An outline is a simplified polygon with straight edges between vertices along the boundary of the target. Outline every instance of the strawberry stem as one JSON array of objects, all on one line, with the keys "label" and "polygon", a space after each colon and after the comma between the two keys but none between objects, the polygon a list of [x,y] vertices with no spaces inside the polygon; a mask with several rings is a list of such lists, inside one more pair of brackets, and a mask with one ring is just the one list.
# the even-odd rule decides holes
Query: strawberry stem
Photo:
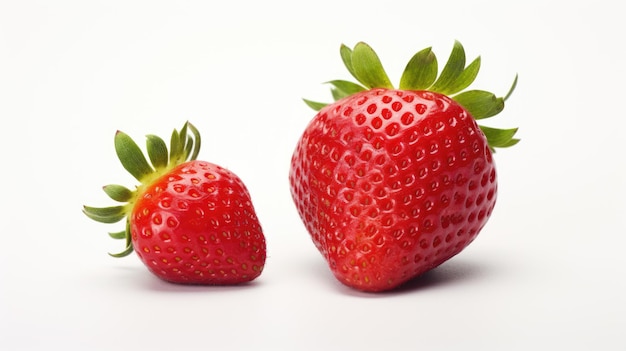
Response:
[{"label": "strawberry stem", "polygon": [[200,149],[201,141],[199,132],[192,124],[187,122],[180,131],[174,130],[171,136],[169,152],[165,142],[160,137],[153,135],[146,135],[146,148],[149,161],[136,143],[126,134],[120,131],[116,132],[114,142],[117,155],[123,167],[141,183],[134,192],[124,186],[113,184],[104,186],[103,190],[114,201],[126,203],[124,205],[107,207],[99,207],[83,206],[83,213],[90,218],[101,223],[116,223],[126,218],[126,227],[124,231],[108,233],[114,239],[126,239],[126,247],[122,252],[110,255],[114,257],[124,257],[131,253],[133,249],[128,218],[131,212],[135,200],[140,194],[145,186],[171,169],[184,162],[197,159]]},{"label": "strawberry stem", "polygon": [[[438,76],[438,60],[430,47],[417,52],[407,64],[400,80],[400,90],[426,90],[450,96],[454,100],[462,106],[477,120],[493,117],[501,112],[504,108],[504,102],[510,97],[516,86],[518,77],[516,76],[510,89],[504,97],[497,97],[492,93],[481,90],[475,90],[463,91],[473,83],[477,76],[481,65],[481,58],[478,57],[465,67],[466,60],[465,51],[460,41],[455,41],[448,60]],[[368,89],[380,88],[387,89],[394,89],[375,51],[367,44],[360,42],[352,49],[342,44],[340,48],[340,54],[344,64],[352,76],[361,84],[340,80],[330,81],[332,97],[336,101]],[[509,147],[520,141],[513,138],[518,128],[502,129],[484,127],[489,145],[492,149],[498,147]],[[305,103],[314,110],[318,111],[328,104],[304,99]]]}]

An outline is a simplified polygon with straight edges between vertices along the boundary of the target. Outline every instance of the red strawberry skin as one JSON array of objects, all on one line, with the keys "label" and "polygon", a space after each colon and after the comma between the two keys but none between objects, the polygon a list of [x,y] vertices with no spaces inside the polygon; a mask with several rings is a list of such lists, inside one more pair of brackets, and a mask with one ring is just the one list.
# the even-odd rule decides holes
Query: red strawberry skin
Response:
[{"label": "red strawberry skin", "polygon": [[266,242],[248,192],[243,182],[233,173],[212,163],[194,160],[180,164],[141,191],[130,215],[130,229],[134,250],[152,273],[164,280],[177,283],[223,285],[242,283],[253,280],[262,273],[266,256]]},{"label": "red strawberry skin", "polygon": [[360,290],[374,292],[392,289],[423,273],[436,267],[460,252],[474,240],[489,218],[496,202],[497,185],[496,172],[487,140],[475,121],[463,107],[445,95],[427,91],[408,91],[376,88],[351,95],[325,107],[313,118],[298,143],[292,158],[289,178],[292,196],[303,223],[337,279],[346,285]]}]

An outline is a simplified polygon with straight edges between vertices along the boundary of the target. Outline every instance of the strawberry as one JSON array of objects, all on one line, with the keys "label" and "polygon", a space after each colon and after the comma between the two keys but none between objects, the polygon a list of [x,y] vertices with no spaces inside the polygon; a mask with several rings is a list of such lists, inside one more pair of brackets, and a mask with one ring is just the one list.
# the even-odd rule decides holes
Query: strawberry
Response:
[{"label": "strawberry", "polygon": [[160,137],[152,135],[147,136],[147,148],[150,164],[136,143],[125,133],[118,131],[115,136],[115,147],[122,165],[141,183],[134,191],[120,185],[106,185],[103,191],[113,199],[126,204],[101,208],[84,206],[83,211],[90,219],[105,223],[115,223],[126,218],[126,230],[110,234],[114,239],[126,239],[126,249],[122,252],[111,256],[124,257],[135,251],[146,267],[159,278],[169,282],[190,284],[226,285],[248,282],[258,277],[262,272],[266,257],[266,247],[265,238],[253,207],[249,193],[242,181],[232,172],[212,163],[196,160],[200,147],[200,134],[192,124],[186,123],[181,130],[172,132],[169,154],[165,142]]},{"label": "strawberry", "polygon": [[334,275],[341,283],[358,290],[373,292],[390,290],[438,266],[460,252],[475,239],[491,215],[497,196],[497,176],[492,153],[496,148],[512,146],[519,141],[513,138],[518,129],[499,129],[476,125],[476,120],[494,116],[504,109],[504,102],[516,86],[516,77],[509,93],[503,98],[482,90],[463,91],[474,81],[479,69],[480,57],[465,67],[465,53],[462,45],[456,41],[449,59],[439,75],[436,57],[430,48],[418,52],[408,63],[400,81],[399,90],[393,87],[376,53],[366,43],[358,43],[353,50],[342,44],[340,53],[346,67],[359,83],[337,80],[330,82],[334,103],[326,104],[305,100],[309,106],[319,111],[306,128],[298,142],[292,157],[289,177],[291,194],[299,214],[314,243],[325,259]]}]

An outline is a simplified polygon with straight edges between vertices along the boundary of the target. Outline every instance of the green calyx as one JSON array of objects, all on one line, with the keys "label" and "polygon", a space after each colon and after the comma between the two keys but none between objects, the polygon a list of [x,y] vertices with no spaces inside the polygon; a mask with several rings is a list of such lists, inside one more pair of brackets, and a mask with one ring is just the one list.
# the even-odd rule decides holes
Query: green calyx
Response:
[{"label": "green calyx", "polygon": [[[449,58],[443,69],[439,72],[437,58],[430,48],[423,49],[415,54],[408,62],[400,80],[399,90],[426,90],[449,96],[462,106],[477,120],[493,117],[501,112],[504,108],[505,102],[515,89],[517,82],[517,75],[508,93],[503,97],[497,97],[492,93],[481,90],[466,90],[474,81],[479,71],[481,62],[480,56],[466,66],[466,60],[464,48],[457,40],[454,45]],[[340,54],[345,66],[358,83],[342,80],[334,80],[327,83],[331,85],[331,93],[335,101],[366,90],[378,88],[389,89],[395,89],[387,75],[378,56],[368,44],[360,42],[352,49],[342,44]],[[518,143],[519,139],[513,138],[518,128],[506,129],[491,128],[480,125],[481,129],[484,133],[491,149],[509,147]],[[305,103],[314,110],[318,111],[328,104],[304,99]]]},{"label": "green calyx", "polygon": [[122,252],[110,255],[114,257],[123,257],[132,253],[133,247],[131,238],[129,217],[137,197],[142,193],[144,188],[179,164],[196,159],[200,150],[201,140],[199,132],[191,123],[187,122],[179,131],[174,130],[171,136],[169,150],[164,140],[154,135],[147,135],[146,140],[147,159],[138,145],[125,133],[118,131],[115,136],[114,143],[117,155],[124,168],[140,182],[134,191],[121,185],[113,184],[102,187],[104,191],[111,199],[124,204],[107,207],[99,207],[83,206],[83,213],[93,220],[103,223],[117,223],[126,218],[126,225],[124,231],[109,233],[112,238],[116,239],[125,240],[125,248]]}]

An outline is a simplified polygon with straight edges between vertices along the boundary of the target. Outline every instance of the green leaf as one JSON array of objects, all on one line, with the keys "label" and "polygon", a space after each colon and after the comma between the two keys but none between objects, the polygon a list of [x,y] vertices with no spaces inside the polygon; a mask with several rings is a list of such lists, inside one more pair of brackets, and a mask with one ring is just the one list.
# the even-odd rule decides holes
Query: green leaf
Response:
[{"label": "green leaf", "polygon": [[180,135],[176,129],[172,133],[170,140],[170,164],[174,164],[178,163],[178,159],[180,154],[180,150],[182,149],[180,137]]},{"label": "green leaf", "polygon": [[112,185],[107,185],[103,187],[104,192],[112,199],[119,202],[128,202],[133,196],[133,192],[129,189],[123,186],[119,185],[111,184]]},{"label": "green leaf", "polygon": [[343,98],[354,94],[366,90],[366,88],[358,84],[349,81],[341,80],[334,80],[327,83],[331,84],[334,87],[331,92],[335,101],[337,101]]},{"label": "green leaf", "polygon": [[520,140],[521,139],[512,138],[511,140],[506,143],[504,143],[500,146],[498,147],[503,148],[510,147],[517,144]]},{"label": "green leaf", "polygon": [[472,84],[477,76],[480,69],[481,59],[482,58],[478,57],[460,73],[456,80],[451,83],[446,89],[450,95],[455,94],[463,90]]},{"label": "green leaf", "polygon": [[518,76],[516,73],[516,75],[512,84],[512,85],[507,93],[503,98],[504,101],[506,101],[511,95],[515,89],[517,85],[518,80]]},{"label": "green leaf", "polygon": [[109,233],[109,236],[114,239],[126,239],[127,235],[126,236],[126,231],[120,231],[122,232]]},{"label": "green leaf", "polygon": [[[170,156],[170,165],[173,166],[180,164],[190,159],[195,159],[199,153],[200,143],[200,134],[194,126],[187,122],[179,131],[174,130],[171,137]],[[189,130],[193,134],[191,135],[187,134]]]},{"label": "green leaf", "polygon": [[126,239],[126,246],[125,250],[119,253],[113,254],[109,253],[110,256],[114,257],[119,258],[127,256],[131,253],[133,252],[133,248],[132,237],[130,231],[130,222],[128,219],[126,222],[126,230],[118,233],[109,234],[116,239]]},{"label": "green leaf", "polygon": [[503,98],[498,98],[492,93],[480,90],[471,90],[458,94],[452,98],[461,105],[471,114],[473,118],[477,120],[490,117],[495,115],[502,111],[504,107],[504,102]]},{"label": "green leaf", "polygon": [[194,140],[193,151],[192,149],[191,155],[188,160],[196,160],[198,156],[200,150],[201,144],[201,137],[199,132],[197,128],[192,124],[188,122],[187,123],[188,128],[191,133],[192,133]]},{"label": "green leaf", "polygon": [[455,41],[451,54],[439,77],[429,90],[448,95],[455,82],[464,69],[465,65],[465,54],[464,49],[460,42]]},{"label": "green leaf", "polygon": [[329,84],[330,84],[343,93],[347,95],[351,95],[366,90],[366,88],[358,84],[349,81],[341,80],[334,80],[329,82]]},{"label": "green leaf", "polygon": [[343,44],[342,44],[340,48],[340,54],[343,62],[345,66],[351,75],[356,78],[356,75],[353,68],[352,61],[352,49],[351,49],[347,46]]},{"label": "green leaf", "polygon": [[479,126],[483,133],[484,133],[490,147],[495,148],[501,148],[513,146],[519,142],[519,139],[515,139],[513,138],[519,128],[506,129],[502,129],[494,128],[483,126]]},{"label": "green leaf", "polygon": [[83,212],[90,218],[96,221],[103,223],[114,223],[118,222],[127,216],[127,212],[125,206],[117,206],[101,208],[87,206],[83,206]]},{"label": "green leaf", "polygon": [[180,147],[179,151],[181,155],[183,155],[185,150],[186,150],[186,143],[188,139],[187,135],[187,131],[188,125],[189,124],[185,123],[179,132],[179,137]]},{"label": "green leaf", "polygon": [[421,90],[426,89],[431,86],[437,77],[438,69],[437,58],[430,47],[417,52],[407,64],[401,78],[399,88],[405,90]]},{"label": "green leaf", "polygon": [[340,90],[335,88],[331,88],[331,96],[333,97],[333,101],[337,101],[347,96]]},{"label": "green leaf", "polygon": [[194,143],[194,141],[192,137],[188,135],[187,138],[184,149],[183,158],[185,160],[187,160],[192,151]]},{"label": "green leaf", "polygon": [[393,89],[393,86],[386,73],[379,58],[372,48],[365,43],[359,42],[352,51],[352,66],[356,79],[366,87],[370,88],[380,88]]},{"label": "green leaf", "polygon": [[147,176],[151,175],[154,171],[149,164],[140,148],[137,145],[129,136],[119,130],[115,136],[115,148],[119,159],[125,169],[138,180],[141,182]]},{"label": "green leaf", "polygon": [[133,252],[134,249],[132,244],[128,246],[127,246],[123,252],[113,254],[109,253],[109,255],[116,258],[120,258],[125,257],[129,255]]},{"label": "green leaf", "polygon": [[328,105],[328,103],[322,103],[309,100],[305,99],[302,100],[311,108],[316,111],[318,111]]},{"label": "green leaf", "polygon": [[165,168],[168,164],[168,150],[165,141],[161,138],[155,135],[148,135],[146,140],[147,148],[147,152],[150,160],[154,168],[158,170]]}]

